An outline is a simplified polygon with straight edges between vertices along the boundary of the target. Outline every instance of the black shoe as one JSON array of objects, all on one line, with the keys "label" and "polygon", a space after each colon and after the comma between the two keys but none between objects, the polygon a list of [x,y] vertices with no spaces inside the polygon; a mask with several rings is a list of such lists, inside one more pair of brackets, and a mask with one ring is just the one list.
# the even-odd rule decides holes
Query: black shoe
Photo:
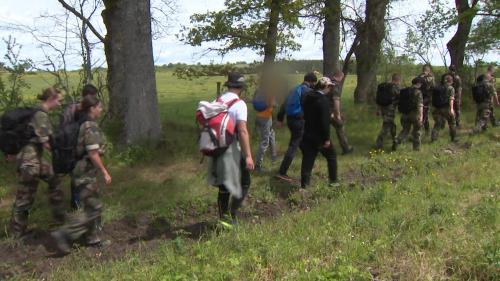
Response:
[{"label": "black shoe", "polygon": [[392,145],[391,149],[393,150],[391,151],[396,151],[397,150],[397,146],[398,146],[397,142],[394,142]]},{"label": "black shoe", "polygon": [[71,251],[70,244],[69,246],[68,240],[64,232],[60,230],[58,230],[51,233],[52,238],[55,240],[57,249],[59,253],[59,254],[66,255],[70,253]]}]

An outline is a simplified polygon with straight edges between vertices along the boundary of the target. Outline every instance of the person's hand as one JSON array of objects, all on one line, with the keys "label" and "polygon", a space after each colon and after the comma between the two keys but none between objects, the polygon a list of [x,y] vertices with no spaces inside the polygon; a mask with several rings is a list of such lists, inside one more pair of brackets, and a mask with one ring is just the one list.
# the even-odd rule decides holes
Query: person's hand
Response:
[{"label": "person's hand", "polygon": [[323,144],[323,148],[328,148],[332,145],[331,144],[330,140],[329,140],[325,141],[325,143]]},{"label": "person's hand", "polygon": [[277,121],[275,125],[275,126],[277,129],[281,129],[283,126],[283,122],[279,121]]},{"label": "person's hand", "polygon": [[246,166],[247,170],[252,171],[253,171],[255,167],[254,162],[251,156],[247,156],[245,160],[246,164]]},{"label": "person's hand", "polygon": [[104,174],[104,180],[106,185],[107,185],[111,184],[112,180],[112,178],[110,174],[106,171]]}]

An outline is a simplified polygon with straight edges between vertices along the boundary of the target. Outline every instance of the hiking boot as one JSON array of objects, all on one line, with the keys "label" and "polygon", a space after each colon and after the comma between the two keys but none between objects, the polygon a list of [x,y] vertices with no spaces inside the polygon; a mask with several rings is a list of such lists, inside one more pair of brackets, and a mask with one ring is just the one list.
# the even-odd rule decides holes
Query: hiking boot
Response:
[{"label": "hiking boot", "polygon": [[342,155],[346,155],[352,153],[354,149],[352,146],[350,146],[345,150],[343,150]]},{"label": "hiking boot", "polygon": [[269,172],[267,169],[261,166],[255,166],[255,172],[264,173]]},{"label": "hiking boot", "polygon": [[68,240],[65,234],[62,230],[58,230],[53,232],[52,231],[51,235],[55,242],[56,242],[56,246],[59,254],[66,255],[70,253],[71,251],[70,244],[69,246]]},{"label": "hiking boot", "polygon": [[395,142],[393,142],[392,147],[391,146],[392,151],[396,151],[397,149],[398,144],[395,140]]}]

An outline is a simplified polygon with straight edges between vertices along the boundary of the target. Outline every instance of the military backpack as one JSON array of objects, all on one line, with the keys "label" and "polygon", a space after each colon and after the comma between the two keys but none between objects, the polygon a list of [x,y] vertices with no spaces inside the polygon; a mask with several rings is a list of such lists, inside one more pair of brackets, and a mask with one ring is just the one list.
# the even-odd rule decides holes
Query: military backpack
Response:
[{"label": "military backpack", "polygon": [[23,147],[29,143],[30,139],[34,137],[35,135],[34,129],[29,124],[36,112],[41,110],[37,108],[25,107],[21,107],[5,112],[0,119],[0,150],[7,155],[14,155],[19,153]]},{"label": "military backpack", "polygon": [[412,89],[409,87],[402,89],[400,92],[398,104],[398,108],[399,112],[403,114],[407,114],[411,112],[416,106],[415,104],[414,97],[412,97]]},{"label": "military backpack", "polygon": [[488,101],[489,96],[487,92],[487,90],[484,84],[477,84],[472,87],[472,96],[475,102],[478,103],[482,103]]},{"label": "military backpack", "polygon": [[83,155],[78,155],[77,150],[78,140],[80,128],[83,123],[89,120],[85,114],[79,114],[75,113],[74,119],[68,122],[63,122],[53,136],[51,142],[53,161],[53,168],[55,173],[66,174],[71,172],[74,168],[77,162],[82,159]]},{"label": "military backpack", "polygon": [[449,105],[449,98],[447,94],[447,87],[443,85],[434,88],[432,92],[432,103],[433,107],[438,108],[443,108]]},{"label": "military backpack", "polygon": [[393,84],[388,82],[383,82],[385,83],[380,83],[377,88],[376,97],[376,101],[377,105],[382,106],[386,106],[391,105],[394,99],[393,89],[394,85]]}]

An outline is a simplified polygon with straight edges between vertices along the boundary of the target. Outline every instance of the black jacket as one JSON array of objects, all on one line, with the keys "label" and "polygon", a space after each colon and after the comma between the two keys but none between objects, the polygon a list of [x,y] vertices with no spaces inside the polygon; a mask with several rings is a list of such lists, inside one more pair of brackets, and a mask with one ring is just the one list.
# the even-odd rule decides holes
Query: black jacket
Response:
[{"label": "black jacket", "polygon": [[304,95],[302,102],[302,106],[304,114],[304,118],[305,122],[303,140],[313,145],[321,146],[330,139],[330,114],[331,116],[328,97],[317,90]]}]

